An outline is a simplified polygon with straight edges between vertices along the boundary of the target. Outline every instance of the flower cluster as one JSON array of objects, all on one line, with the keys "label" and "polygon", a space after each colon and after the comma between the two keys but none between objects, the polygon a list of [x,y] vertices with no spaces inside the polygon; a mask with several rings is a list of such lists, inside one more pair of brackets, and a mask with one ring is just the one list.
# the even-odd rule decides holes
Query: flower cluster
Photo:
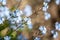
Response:
[{"label": "flower cluster", "polygon": [[48,2],[49,4],[50,0],[44,0],[43,5],[42,11],[43,10],[44,11],[45,19],[45,20],[49,20],[47,19],[51,18],[51,16],[49,12],[47,12],[47,11],[49,7]]},{"label": "flower cluster", "polygon": [[39,29],[42,33],[43,35],[46,34],[47,30],[45,27],[46,26],[40,26]]}]

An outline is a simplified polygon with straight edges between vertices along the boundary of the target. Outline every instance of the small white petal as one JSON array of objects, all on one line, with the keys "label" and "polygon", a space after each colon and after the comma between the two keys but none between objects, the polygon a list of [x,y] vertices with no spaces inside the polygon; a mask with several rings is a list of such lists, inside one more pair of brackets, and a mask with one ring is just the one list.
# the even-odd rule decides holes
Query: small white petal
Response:
[{"label": "small white petal", "polygon": [[51,30],[51,33],[54,34],[56,32],[53,30]]},{"label": "small white petal", "polygon": [[42,34],[46,34],[46,30],[47,31],[45,27],[46,26],[41,26],[40,25],[39,30],[42,31]]},{"label": "small white petal", "polygon": [[43,3],[45,7],[48,6],[48,3],[44,2]]},{"label": "small white petal", "polygon": [[19,16],[16,20],[17,23],[20,23],[21,20],[22,22],[22,18],[20,17]]},{"label": "small white petal", "polygon": [[20,15],[23,15],[24,14],[23,11],[20,10]]},{"label": "small white petal", "polygon": [[58,22],[56,22],[55,25],[56,30],[59,30],[60,32],[60,23]]},{"label": "small white petal", "polygon": [[48,8],[48,6],[45,6],[41,9],[45,12],[46,12]]},{"label": "small white petal", "polygon": [[5,19],[1,17],[0,18],[0,24],[2,24]]},{"label": "small white petal", "polygon": [[24,11],[25,15],[28,17],[32,15],[32,9],[30,5],[26,5]]},{"label": "small white petal", "polygon": [[6,0],[2,0],[2,4],[5,5],[6,5]]},{"label": "small white petal", "polygon": [[31,29],[32,29],[33,26],[32,25],[30,17],[27,22],[28,28]]},{"label": "small white petal", "polygon": [[3,21],[6,19],[2,18],[2,22]]},{"label": "small white petal", "polygon": [[41,31],[45,29],[43,27],[45,26],[40,26],[39,29],[40,31],[41,29]]},{"label": "small white petal", "polygon": [[26,17],[25,16],[24,21],[28,21],[30,19]]},{"label": "small white petal", "polygon": [[60,4],[60,0],[55,0],[55,2],[58,6]]},{"label": "small white petal", "polygon": [[4,7],[0,7],[0,16],[3,17],[4,17]]},{"label": "small white petal", "polygon": [[44,13],[45,15],[45,20],[48,20],[50,17],[51,19],[51,17],[50,13],[46,12]]}]

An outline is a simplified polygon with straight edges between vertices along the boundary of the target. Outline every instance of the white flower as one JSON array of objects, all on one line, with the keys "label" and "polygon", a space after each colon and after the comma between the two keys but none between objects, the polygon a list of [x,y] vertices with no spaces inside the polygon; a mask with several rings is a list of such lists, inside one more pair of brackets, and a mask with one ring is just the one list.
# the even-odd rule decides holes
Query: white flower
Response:
[{"label": "white flower", "polygon": [[53,34],[53,38],[57,38],[58,36],[58,32],[57,32],[54,30],[52,30],[51,33]]},{"label": "white flower", "polygon": [[6,36],[5,35],[4,40],[10,40],[11,38],[12,37]]},{"label": "white flower", "polygon": [[41,38],[37,37],[33,40],[41,40],[39,39]]},{"label": "white flower", "polygon": [[22,11],[17,9],[14,13],[15,13],[15,15],[19,17],[20,16],[24,13]]},{"label": "white flower", "polygon": [[43,1],[43,5],[44,5],[42,9],[45,13],[48,9],[49,8],[48,3],[44,2]]},{"label": "white flower", "polygon": [[55,25],[56,30],[59,30],[60,32],[60,23],[58,22],[56,22]]},{"label": "white flower", "polygon": [[53,34],[53,38],[57,38],[58,36],[58,32],[56,32]]},{"label": "white flower", "polygon": [[24,9],[24,12],[27,17],[31,16],[32,14],[32,9],[30,5],[26,5]]},{"label": "white flower", "polygon": [[30,19],[26,17],[25,16],[24,21],[28,21]]},{"label": "white flower", "polygon": [[49,7],[45,5],[42,9],[45,13],[46,12],[48,8]]},{"label": "white flower", "polygon": [[45,7],[48,6],[48,3],[44,2],[43,3]]},{"label": "white flower", "polygon": [[6,16],[8,20],[10,18],[9,11],[9,10],[6,6],[2,7],[1,5],[0,10],[0,15],[1,17],[5,17]]},{"label": "white flower", "polygon": [[22,16],[24,14],[23,11],[17,9],[17,10],[13,12],[13,16],[18,18]]},{"label": "white flower", "polygon": [[22,10],[20,10],[20,16],[24,14]]},{"label": "white flower", "polygon": [[5,19],[1,17],[0,18],[0,24],[3,24],[3,22]]},{"label": "white flower", "polygon": [[42,34],[46,34],[47,30],[45,27],[46,26],[41,26],[40,25],[39,30],[42,31]]},{"label": "white flower", "polygon": [[2,0],[2,4],[5,5],[6,5],[6,0]]},{"label": "white flower", "polygon": [[45,17],[45,20],[48,20],[50,17],[51,19],[51,17],[50,13],[46,12],[44,13]]},{"label": "white flower", "polygon": [[55,32],[55,30],[51,30],[51,33],[54,34]]},{"label": "white flower", "polygon": [[4,17],[4,7],[0,6],[0,17]]},{"label": "white flower", "polygon": [[20,23],[22,20],[21,16],[15,18],[16,23]]},{"label": "white flower", "polygon": [[10,17],[9,10],[10,9],[5,6],[4,9],[4,14],[7,18],[8,20]]},{"label": "white flower", "polygon": [[32,25],[30,17],[27,22],[28,28],[31,29],[32,29],[33,26]]},{"label": "white flower", "polygon": [[60,0],[55,0],[55,2],[58,6],[60,4]]}]

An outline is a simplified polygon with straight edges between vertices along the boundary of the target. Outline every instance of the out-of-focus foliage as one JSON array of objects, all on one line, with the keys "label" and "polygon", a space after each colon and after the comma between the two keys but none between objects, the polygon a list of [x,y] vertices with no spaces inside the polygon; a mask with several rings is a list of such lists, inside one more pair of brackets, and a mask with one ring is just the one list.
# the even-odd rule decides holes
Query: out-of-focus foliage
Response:
[{"label": "out-of-focus foliage", "polygon": [[9,20],[5,20],[2,25],[1,23],[0,26],[0,31],[4,29],[5,28],[10,26]]}]

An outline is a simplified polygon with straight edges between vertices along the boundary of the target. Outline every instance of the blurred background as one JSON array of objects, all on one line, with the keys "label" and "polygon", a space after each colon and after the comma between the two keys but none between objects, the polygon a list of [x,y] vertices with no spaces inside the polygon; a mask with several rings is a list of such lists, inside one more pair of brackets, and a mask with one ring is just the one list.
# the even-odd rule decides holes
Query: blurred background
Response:
[{"label": "blurred background", "polygon": [[0,40],[60,40],[60,0],[0,0]]}]

